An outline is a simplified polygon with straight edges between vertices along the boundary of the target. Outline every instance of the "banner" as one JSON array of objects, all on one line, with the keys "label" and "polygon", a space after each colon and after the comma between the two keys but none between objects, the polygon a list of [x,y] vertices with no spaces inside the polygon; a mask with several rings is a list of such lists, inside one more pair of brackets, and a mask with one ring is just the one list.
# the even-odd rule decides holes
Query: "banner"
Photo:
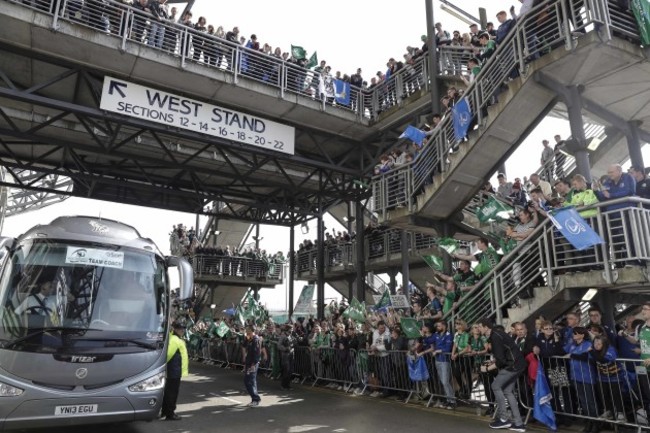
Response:
[{"label": "banner", "polygon": [[306,56],[306,52],[303,48],[299,46],[295,46],[291,45],[291,56],[296,60],[300,60],[305,58]]},{"label": "banner", "polygon": [[[408,297],[405,295],[390,295],[390,306],[396,309],[405,309],[411,307]],[[372,295],[375,304],[378,304],[384,295]]]},{"label": "banner", "polygon": [[351,302],[349,307],[344,311],[343,316],[347,318],[350,318],[358,322],[361,322],[365,320],[365,306],[361,303],[354,297]]},{"label": "banner", "polygon": [[334,84],[335,100],[337,104],[348,105],[350,104],[350,83],[342,80],[335,79]]},{"label": "banner", "polygon": [[637,21],[642,44],[645,48],[650,46],[650,3],[646,0],[632,0],[630,6],[635,17]]},{"label": "banner", "polygon": [[420,331],[422,324],[415,319],[411,318],[403,317],[400,320],[400,324],[403,332],[406,337],[410,339],[420,338],[421,336]]},{"label": "banner", "polygon": [[506,219],[509,217],[502,214],[508,214],[513,211],[513,209],[500,201],[493,197],[490,197],[486,203],[482,206],[478,208],[476,214],[479,221],[484,224],[491,220]]},{"label": "banner", "polygon": [[443,270],[443,259],[434,255],[423,255],[422,257],[425,262],[432,270],[442,272]]},{"label": "banner", "polygon": [[313,303],[313,299],[315,286],[312,284],[308,285],[305,285],[302,290],[294,308],[293,315],[296,316],[308,316],[316,314],[316,309]]},{"label": "banner", "polygon": [[586,222],[573,207],[567,207],[557,210],[553,215],[549,213],[549,217],[555,226],[570,243],[578,250],[584,250],[598,244],[602,244],[604,241]]},{"label": "banner", "polygon": [[454,133],[456,141],[462,141],[467,135],[468,130],[472,119],[472,115],[471,110],[466,98],[462,98],[452,109]]},{"label": "banner", "polygon": [[409,125],[403,133],[398,138],[407,138],[416,144],[421,147],[425,139],[425,132],[413,126]]},{"label": "banner", "polygon": [[538,365],[535,385],[533,414],[534,418],[547,426],[553,431],[557,431],[556,419],[550,402],[553,397],[543,371],[543,367],[540,361]]}]

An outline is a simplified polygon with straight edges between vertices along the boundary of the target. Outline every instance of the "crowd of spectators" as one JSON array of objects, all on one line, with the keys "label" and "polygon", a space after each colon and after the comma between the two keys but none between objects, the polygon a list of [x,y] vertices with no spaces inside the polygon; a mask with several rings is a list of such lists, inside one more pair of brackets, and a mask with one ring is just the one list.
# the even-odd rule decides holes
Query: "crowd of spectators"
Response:
[{"label": "crowd of spectators", "polygon": [[[425,402],[449,410],[462,406],[488,407],[486,415],[492,415],[501,390],[494,382],[500,369],[511,369],[516,379],[519,405],[524,412],[532,407],[537,368],[540,363],[548,378],[553,397],[551,404],[557,415],[558,425],[568,426],[586,416],[585,432],[596,433],[603,429],[605,420],[642,424],[638,410],[650,410],[650,384],[645,374],[635,374],[648,365],[650,354],[646,349],[650,335],[650,304],[640,306],[616,324],[605,319],[613,315],[614,311],[604,313],[597,304],[592,304],[584,318],[580,310],[574,310],[552,322],[542,317],[537,318],[531,328],[521,321],[507,326],[490,325],[493,332],[486,332],[485,319],[469,324],[459,318],[450,324],[440,319],[436,299],[415,296],[410,309],[369,310],[363,319],[354,320],[345,313],[348,305],[331,303],[323,320],[300,317],[291,323],[276,324],[271,319],[257,326],[263,342],[262,367],[270,378],[281,380],[282,389],[291,390],[291,378],[296,383],[307,379],[320,380],[320,384],[328,387],[354,391],[355,395]],[[244,324],[233,317],[217,317],[213,326],[198,323],[192,331],[202,337],[203,349],[194,344],[194,357],[208,362],[220,361],[232,368],[237,368],[241,353],[241,342]],[[418,380],[406,375],[408,363],[419,358],[425,358],[428,378]],[[494,333],[505,336],[513,352],[503,365],[495,351]],[[406,318],[418,320],[419,335],[407,334],[402,324]],[[221,339],[209,330],[216,329],[222,321],[231,331]],[[524,368],[515,368],[516,359],[526,360]],[[354,369],[360,374],[350,374]]]},{"label": "crowd of spectators", "polygon": [[228,245],[222,246],[202,245],[199,240],[193,228],[187,229],[182,223],[174,226],[170,236],[170,250],[172,255],[183,256],[191,259],[196,272],[212,275],[227,276],[240,276],[262,278],[269,276],[279,278],[281,274],[281,267],[287,261],[281,250],[274,254],[267,253],[266,250],[254,247],[232,248]]}]

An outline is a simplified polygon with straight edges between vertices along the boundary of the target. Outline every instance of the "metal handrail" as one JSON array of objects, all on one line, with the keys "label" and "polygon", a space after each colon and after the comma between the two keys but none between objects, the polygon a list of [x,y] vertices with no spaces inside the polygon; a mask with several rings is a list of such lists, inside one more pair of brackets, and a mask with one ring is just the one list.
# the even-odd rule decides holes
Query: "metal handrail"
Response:
[{"label": "metal handrail", "polygon": [[[546,219],[537,226],[530,236],[510,252],[466,294],[462,296],[457,308],[446,313],[446,318],[458,315],[469,323],[477,320],[482,317],[496,317],[499,322],[502,318],[502,308],[510,304],[524,288],[541,280],[552,290],[556,290],[554,277],[561,271],[575,271],[585,267],[602,269],[608,282],[612,282],[612,268],[630,261],[650,261],[650,239],[647,234],[650,229],[650,200],[634,197],[627,197],[578,208],[580,213],[594,209],[598,214],[586,218],[594,230],[605,241],[602,245],[580,252],[574,249],[557,231],[550,219]],[[630,204],[622,210],[615,205]]]},{"label": "metal handrail", "polygon": [[[548,0],[534,8],[518,21],[515,27],[500,45],[465,92],[464,96],[477,123],[481,123],[494,95],[498,92],[502,84],[512,76],[513,71],[518,69],[521,74],[525,71],[526,60],[544,54],[554,46],[561,45],[571,48],[574,44],[567,20],[562,21],[559,17],[567,17],[567,10],[579,25],[573,30],[586,31],[597,25],[606,33],[613,31],[630,31],[627,20],[613,21],[614,16],[609,15],[610,6],[606,0],[596,0],[578,5],[566,0]],[[457,141],[454,134],[453,121],[450,115],[446,115],[424,146],[423,150],[414,161],[399,168],[373,177],[372,182],[375,211],[385,219],[389,210],[399,206],[405,206],[409,212],[413,212],[416,202],[416,197],[435,174],[445,172],[447,156]],[[543,10],[549,18],[540,23],[537,18]]]},{"label": "metal handrail", "polygon": [[91,28],[120,39],[120,49],[124,52],[129,44],[141,44],[180,58],[180,67],[185,67],[188,62],[194,62],[233,75],[235,83],[243,77],[277,88],[281,97],[288,93],[320,101],[324,110],[326,105],[355,112],[359,121],[375,118],[380,112],[402,104],[402,100],[429,86],[429,77],[427,55],[421,56],[387,80],[372,88],[350,87],[350,104],[339,104],[329,97],[321,98],[322,84],[318,73],[284,60],[279,56],[251,49],[210,34],[167,20],[158,21],[150,14],[115,0],[90,1],[70,0],[7,0],[16,4],[37,10],[53,17],[52,28],[58,30],[60,20]]},{"label": "metal handrail", "polygon": [[261,278],[275,280],[282,280],[283,270],[286,265],[284,262],[267,261],[260,258],[252,258],[241,256],[219,256],[203,254],[197,254],[191,257],[191,263],[196,276],[230,277],[255,278]]}]

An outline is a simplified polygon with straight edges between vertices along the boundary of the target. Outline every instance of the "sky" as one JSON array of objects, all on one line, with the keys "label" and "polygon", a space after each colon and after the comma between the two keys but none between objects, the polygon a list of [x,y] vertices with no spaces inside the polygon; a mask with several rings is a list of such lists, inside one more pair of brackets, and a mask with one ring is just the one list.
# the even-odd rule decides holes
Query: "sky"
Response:
[{"label": "sky", "polygon": [[[378,70],[384,70],[387,59],[391,57],[400,58],[408,45],[421,45],[420,36],[426,33],[425,3],[420,0],[403,0],[397,4],[360,1],[329,0],[325,3],[290,0],[275,1],[245,0],[234,2],[212,2],[208,0],[197,0],[193,9],[193,20],[204,14],[209,24],[222,25],[227,31],[238,25],[242,35],[248,37],[255,32],[261,44],[268,43],[288,51],[292,44],[304,47],[310,54],[317,49],[319,59],[327,61],[334,70],[350,73],[361,67],[367,79]],[[195,215],[79,198],[69,198],[66,202],[9,218],[5,221],[2,236],[17,236],[36,224],[49,222],[60,215],[87,215],[113,219],[133,225],[143,236],[152,238],[165,255],[169,253],[169,234],[173,225],[181,222],[188,227],[195,225]],[[543,139],[551,139],[556,133],[566,138],[569,134],[568,122],[547,117],[530,135],[508,161],[506,168],[509,178],[528,176],[538,168]],[[261,248],[271,251],[288,250],[289,228],[262,226],[261,231]],[[519,5],[518,1],[485,0],[463,0],[455,2],[474,16],[478,16],[478,8],[488,3],[487,10],[488,20],[496,21],[497,11],[509,9],[512,4]],[[272,310],[286,309],[286,288],[280,287],[273,290],[261,290],[261,300]],[[434,16],[450,33],[454,30],[467,31],[469,25],[440,10],[438,1],[434,1]],[[306,238],[314,238],[316,222],[312,220],[310,233],[304,235],[296,228],[296,246]],[[324,221],[328,231],[335,227],[337,231],[343,229],[330,217]],[[303,282],[295,282],[295,296],[297,300]],[[326,298],[338,296],[334,290],[326,290]],[[646,162],[650,159],[646,147]],[[202,218],[201,227],[208,218]]]}]

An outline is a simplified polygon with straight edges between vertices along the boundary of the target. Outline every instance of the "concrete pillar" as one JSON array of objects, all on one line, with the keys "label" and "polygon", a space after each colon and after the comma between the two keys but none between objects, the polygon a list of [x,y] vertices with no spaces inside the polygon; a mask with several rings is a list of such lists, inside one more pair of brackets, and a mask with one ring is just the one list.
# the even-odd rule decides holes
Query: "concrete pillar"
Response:
[{"label": "concrete pillar", "polygon": [[499,166],[497,174],[501,173],[505,174],[507,179],[507,176],[505,163]]},{"label": "concrete pillar", "polygon": [[433,0],[425,0],[425,5],[427,28],[427,41],[429,60],[428,64],[430,88],[431,102],[431,107],[432,113],[436,113],[440,112],[440,98],[438,84],[439,84],[438,75],[438,58],[436,49],[434,25],[434,13]]},{"label": "concrete pillar", "polygon": [[598,304],[602,311],[602,323],[608,326],[613,329],[615,322],[615,318],[614,314],[616,305],[616,301],[615,299],[616,293],[611,290],[604,289],[599,291],[599,299]]},{"label": "concrete pillar", "polygon": [[324,319],[324,310],[325,306],[324,291],[325,277],[324,279],[325,259],[324,231],[325,231],[323,220],[323,213],[320,211],[317,221],[317,261],[316,265],[317,269],[317,316],[319,320]]},{"label": "concrete pillar", "polygon": [[567,143],[567,146],[576,159],[577,173],[581,174],[586,178],[587,183],[591,183],[591,168],[584,129],[584,124],[582,114],[582,103],[578,89],[575,86],[567,87],[567,92],[565,96],[565,100],[568,110],[568,114],[572,138],[571,143]]},{"label": "concrete pillar", "polygon": [[351,275],[350,275],[346,277],[346,280],[348,284],[348,301],[352,301],[351,300],[354,296],[354,284],[356,277],[357,276]]},{"label": "concrete pillar", "polygon": [[397,287],[396,284],[396,279],[397,269],[395,269],[391,268],[390,270],[389,268],[388,274],[390,279],[389,286],[390,293],[395,296]]},{"label": "concrete pillar", "polygon": [[256,286],[258,285],[252,287],[253,293],[253,298],[257,301],[259,301],[260,297],[259,294],[260,286]]},{"label": "concrete pillar", "polygon": [[355,237],[356,255],[356,282],[353,296],[357,298],[358,300],[363,301],[365,292],[365,248],[364,225],[362,216],[363,214],[363,205],[360,199],[358,200],[355,207],[356,211],[356,233]]},{"label": "concrete pillar", "polygon": [[641,150],[641,143],[639,137],[638,130],[638,126],[636,122],[629,122],[629,132],[626,136],[628,151],[632,165],[640,167],[645,167]]},{"label": "concrete pillar", "polygon": [[402,286],[404,295],[410,296],[409,289],[410,281],[409,268],[410,264],[409,259],[409,251],[410,249],[408,233],[403,229],[401,232],[401,242],[402,268]]},{"label": "concrete pillar", "polygon": [[294,303],[294,285],[295,263],[295,228],[293,224],[290,228],[289,265],[289,271],[287,276],[288,280],[288,313],[289,317],[293,315]]}]

